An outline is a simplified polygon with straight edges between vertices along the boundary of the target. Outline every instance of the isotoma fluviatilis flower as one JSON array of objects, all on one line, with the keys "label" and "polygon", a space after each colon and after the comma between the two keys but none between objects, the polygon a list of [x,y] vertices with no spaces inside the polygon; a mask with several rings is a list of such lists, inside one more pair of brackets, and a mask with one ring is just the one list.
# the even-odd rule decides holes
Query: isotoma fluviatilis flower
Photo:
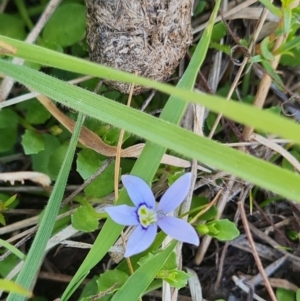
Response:
[{"label": "isotoma fluviatilis flower", "polygon": [[171,185],[162,197],[158,205],[156,207],[155,198],[149,186],[143,180],[138,177],[130,175],[124,175],[121,179],[124,186],[130,198],[135,206],[122,205],[109,207],[105,209],[111,218],[118,224],[129,226],[136,226],[129,238],[124,256],[129,257],[145,250],[154,242],[158,227],[171,237],[177,240],[195,245],[199,245],[199,238],[194,228],[187,222],[175,217],[167,215],[178,207],[186,197],[190,187],[191,181],[191,173],[187,173],[182,176]]}]

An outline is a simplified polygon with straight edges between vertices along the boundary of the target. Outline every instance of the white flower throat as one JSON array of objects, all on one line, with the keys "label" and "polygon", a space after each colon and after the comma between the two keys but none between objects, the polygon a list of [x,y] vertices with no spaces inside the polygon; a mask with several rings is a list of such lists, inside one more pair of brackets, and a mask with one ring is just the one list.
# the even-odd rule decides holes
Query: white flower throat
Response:
[{"label": "white flower throat", "polygon": [[138,211],[137,212],[140,224],[145,228],[146,228],[150,225],[155,224],[157,221],[157,215],[155,210],[151,209],[150,209],[145,205],[141,205],[138,209]]}]

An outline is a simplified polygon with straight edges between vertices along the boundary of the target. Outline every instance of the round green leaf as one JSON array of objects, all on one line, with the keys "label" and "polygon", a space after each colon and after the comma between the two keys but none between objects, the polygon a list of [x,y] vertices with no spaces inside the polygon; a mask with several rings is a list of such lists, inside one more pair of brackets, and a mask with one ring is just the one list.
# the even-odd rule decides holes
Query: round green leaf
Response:
[{"label": "round green leaf", "polygon": [[0,152],[6,152],[10,151],[16,142],[17,138],[17,137],[18,115],[12,110],[8,108],[7,108],[0,111],[0,142],[1,140],[0,147]]},{"label": "round green leaf", "polygon": [[49,164],[50,158],[54,151],[61,145],[59,139],[51,135],[47,134],[44,134],[43,137],[45,146],[43,151],[42,151],[37,154],[33,154],[31,157],[33,165],[33,169],[36,171],[42,172],[49,175],[50,173],[49,168]]},{"label": "round green leaf", "polygon": [[76,210],[72,215],[71,219],[72,223],[72,226],[76,229],[80,231],[86,232],[90,232],[95,231],[98,227],[98,219],[95,217],[94,210],[91,206],[81,206],[76,209]]},{"label": "round green leaf", "polygon": [[[0,127],[1,129],[6,128],[16,128],[18,124],[18,115],[11,109],[7,108],[0,110]],[[3,141],[2,139],[1,141]]]},{"label": "round green leaf", "polygon": [[295,293],[293,291],[282,288],[278,288],[276,291],[276,296],[278,301],[294,301],[295,299]]},{"label": "round green leaf", "polygon": [[33,100],[28,102],[27,111],[25,115],[26,120],[31,124],[42,124],[46,121],[51,117],[51,115],[48,110],[46,110],[44,106],[38,101],[37,100]]},{"label": "round green leaf", "polygon": [[14,16],[2,13],[1,15],[0,13],[0,25],[1,23],[0,30],[0,34],[3,35],[13,38],[21,40],[24,40],[26,36],[26,33],[24,24],[21,18],[14,17]]},{"label": "round green leaf", "polygon": [[61,47],[65,47],[70,46],[78,42],[84,37],[86,24],[85,9],[84,5],[69,3],[58,8],[53,15],[49,21],[46,25],[43,32],[43,38],[45,41],[60,45]]},{"label": "round green leaf", "polygon": [[100,198],[105,196],[112,192],[114,189],[114,163],[111,163],[104,171],[101,175],[96,178],[93,182],[86,187],[84,191],[87,197],[96,197]]},{"label": "round green leaf", "polygon": [[115,270],[108,270],[103,273],[97,281],[98,287],[99,292],[103,292],[108,290],[112,290],[113,291],[117,289],[123,285],[129,277],[130,276],[126,273],[117,269],[113,269]]},{"label": "round green leaf", "polygon": [[24,135],[22,137],[22,145],[24,149],[25,154],[28,155],[32,154],[36,154],[43,150],[44,150],[45,144],[44,146],[44,141],[43,136],[39,134],[34,131],[30,130],[26,130]]},{"label": "round green leaf", "polygon": [[103,157],[101,155],[90,149],[83,149],[78,153],[77,162],[76,160],[77,166],[77,170],[81,177],[85,180],[95,173],[97,169],[101,166]]},{"label": "round green leaf", "polygon": [[215,231],[214,233],[210,232],[209,235],[221,241],[227,241],[232,240],[237,237],[238,237],[240,233],[235,224],[232,222],[226,219],[221,219],[223,220],[217,220],[206,224],[209,228],[216,230]]},{"label": "round green leaf", "polygon": [[11,127],[9,128],[5,128],[0,130],[0,142],[1,140],[0,147],[0,153],[2,152],[6,152],[10,151],[16,142],[17,138],[17,128]]},{"label": "round green leaf", "polygon": [[221,22],[219,23],[214,26],[211,39],[214,41],[218,41],[226,35],[226,27],[224,23]]}]

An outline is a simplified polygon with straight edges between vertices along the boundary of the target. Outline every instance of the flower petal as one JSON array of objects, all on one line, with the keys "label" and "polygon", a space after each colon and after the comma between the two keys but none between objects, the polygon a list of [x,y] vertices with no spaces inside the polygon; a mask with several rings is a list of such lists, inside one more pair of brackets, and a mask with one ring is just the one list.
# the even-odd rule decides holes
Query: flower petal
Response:
[{"label": "flower petal", "polygon": [[125,187],[130,198],[135,205],[137,207],[143,204],[147,205],[148,208],[153,209],[155,208],[155,199],[153,194],[150,188],[145,181],[138,177],[130,175],[124,175],[121,177],[124,187]]},{"label": "flower petal", "polygon": [[157,226],[158,225],[155,224],[151,225],[147,228],[146,229],[141,226],[137,226],[129,238],[127,243],[126,250],[124,257],[129,257],[136,254],[140,253],[147,249],[153,242],[155,238],[157,231]]},{"label": "flower petal", "polygon": [[174,182],[165,193],[162,197],[158,205],[157,210],[158,211],[162,211],[166,214],[167,214],[172,211],[180,205],[183,201],[187,195],[191,184],[191,180],[192,174],[190,173],[186,173]]},{"label": "flower petal", "polygon": [[167,216],[162,218],[157,221],[158,226],[167,234],[173,238],[180,241],[196,245],[198,246],[200,242],[199,239],[197,232],[195,230],[190,224],[183,220],[173,217]]},{"label": "flower petal", "polygon": [[105,208],[105,210],[114,221],[119,224],[123,225],[134,226],[139,224],[139,221],[138,216],[136,212],[137,208],[126,205],[119,205],[117,206],[113,206]]}]

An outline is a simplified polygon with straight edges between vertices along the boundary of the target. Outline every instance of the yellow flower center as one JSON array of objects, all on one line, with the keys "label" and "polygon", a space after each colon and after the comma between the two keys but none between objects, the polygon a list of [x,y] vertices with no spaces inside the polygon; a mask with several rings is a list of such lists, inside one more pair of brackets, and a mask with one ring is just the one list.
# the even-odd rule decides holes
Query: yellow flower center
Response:
[{"label": "yellow flower center", "polygon": [[142,226],[146,228],[150,225],[156,223],[157,219],[157,216],[155,211],[151,209],[150,209],[145,205],[141,205],[143,206],[140,206],[137,213],[139,217],[139,220]]}]

